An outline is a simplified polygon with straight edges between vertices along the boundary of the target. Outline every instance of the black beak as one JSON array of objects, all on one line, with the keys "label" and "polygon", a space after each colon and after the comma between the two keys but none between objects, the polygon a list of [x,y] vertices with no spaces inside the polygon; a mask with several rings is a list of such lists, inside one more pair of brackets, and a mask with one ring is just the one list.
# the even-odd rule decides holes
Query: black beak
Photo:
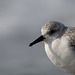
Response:
[{"label": "black beak", "polygon": [[45,39],[41,34],[41,36],[31,43],[30,42],[29,47],[33,46],[35,44],[40,42],[44,40]]}]

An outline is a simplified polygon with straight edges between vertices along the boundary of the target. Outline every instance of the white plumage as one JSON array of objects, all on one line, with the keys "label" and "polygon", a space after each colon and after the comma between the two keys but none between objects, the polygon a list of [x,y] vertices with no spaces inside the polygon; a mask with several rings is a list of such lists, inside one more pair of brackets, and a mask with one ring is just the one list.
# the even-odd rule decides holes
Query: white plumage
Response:
[{"label": "white plumage", "polygon": [[75,75],[75,28],[73,27],[67,27],[61,23],[59,22],[53,21],[49,21],[51,22],[48,22],[42,27],[41,32],[41,37],[38,38],[38,40],[36,40],[32,43],[29,45],[31,46],[37,43],[37,42],[44,41],[45,46],[45,50],[48,57],[54,64],[66,72],[71,74],[74,75]]}]

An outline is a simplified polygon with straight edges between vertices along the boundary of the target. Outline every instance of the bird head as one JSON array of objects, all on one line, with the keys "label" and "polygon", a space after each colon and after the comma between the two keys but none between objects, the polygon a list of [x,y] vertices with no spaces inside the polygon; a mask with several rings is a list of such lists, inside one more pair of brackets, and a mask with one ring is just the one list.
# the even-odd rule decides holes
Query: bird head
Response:
[{"label": "bird head", "polygon": [[46,42],[50,41],[51,42],[56,39],[60,37],[61,37],[62,34],[65,28],[66,28],[62,23],[54,21],[49,21],[51,22],[47,22],[46,25],[45,23],[41,30],[41,36],[31,43],[30,44],[29,46],[33,46],[33,45],[42,41]]}]

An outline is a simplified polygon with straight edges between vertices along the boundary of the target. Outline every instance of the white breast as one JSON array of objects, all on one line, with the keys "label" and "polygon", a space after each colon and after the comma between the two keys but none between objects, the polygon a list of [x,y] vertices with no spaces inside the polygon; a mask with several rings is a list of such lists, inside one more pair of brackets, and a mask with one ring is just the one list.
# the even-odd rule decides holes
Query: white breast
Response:
[{"label": "white breast", "polygon": [[75,56],[72,51],[71,49],[73,48],[69,47],[69,43],[70,39],[69,37],[65,37],[65,38],[60,39],[62,40],[58,39],[56,40],[51,43],[47,43],[46,41],[45,46],[45,50],[49,59],[56,65],[64,70],[64,71],[68,72],[72,71],[70,72],[75,71],[75,67],[74,69],[75,65]]},{"label": "white breast", "polygon": [[58,56],[56,51],[54,51],[51,44],[49,44],[45,43],[45,50],[48,57],[55,65],[60,66],[62,65],[62,61],[61,61],[59,56]]}]

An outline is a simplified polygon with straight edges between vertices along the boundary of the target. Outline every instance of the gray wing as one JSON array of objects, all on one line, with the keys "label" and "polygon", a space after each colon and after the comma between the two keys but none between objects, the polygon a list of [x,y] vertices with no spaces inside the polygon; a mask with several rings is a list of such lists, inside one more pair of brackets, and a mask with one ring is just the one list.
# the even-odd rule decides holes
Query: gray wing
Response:
[{"label": "gray wing", "polygon": [[67,29],[65,33],[65,36],[70,36],[71,40],[70,38],[71,43],[70,41],[71,46],[74,46],[75,48],[75,27],[71,27],[67,28]]}]

